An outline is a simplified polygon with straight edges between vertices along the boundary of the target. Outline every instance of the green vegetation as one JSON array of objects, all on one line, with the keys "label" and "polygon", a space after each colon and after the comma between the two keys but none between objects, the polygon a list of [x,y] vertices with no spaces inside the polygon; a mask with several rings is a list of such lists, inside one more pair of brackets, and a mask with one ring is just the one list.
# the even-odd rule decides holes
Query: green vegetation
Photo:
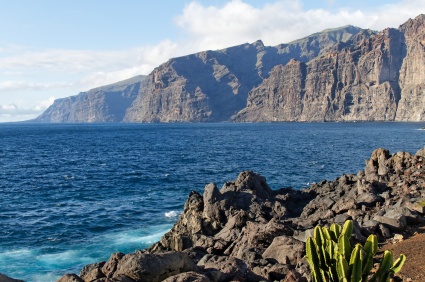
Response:
[{"label": "green vegetation", "polygon": [[374,282],[384,282],[389,281],[391,275],[400,271],[407,257],[403,254],[394,262],[393,255],[390,251],[385,251],[381,260],[379,267],[376,272],[372,273],[373,263],[373,259],[378,249],[378,244],[376,235],[370,235],[364,245],[357,244],[352,249],[349,240],[351,236],[353,228],[353,222],[350,220],[344,223],[343,227],[333,223],[330,228],[317,226],[314,230],[314,236],[307,239],[306,246],[306,257],[312,273],[313,282],[363,282],[367,281]]}]

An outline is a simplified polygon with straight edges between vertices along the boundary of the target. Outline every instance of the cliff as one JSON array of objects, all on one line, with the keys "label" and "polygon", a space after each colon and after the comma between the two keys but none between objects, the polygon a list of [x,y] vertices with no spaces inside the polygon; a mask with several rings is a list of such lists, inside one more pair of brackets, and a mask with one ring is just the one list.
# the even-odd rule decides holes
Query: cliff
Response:
[{"label": "cliff", "polygon": [[172,59],[154,69],[138,87],[129,85],[133,90],[120,90],[127,99],[112,115],[107,111],[106,92],[92,90],[74,97],[59,100],[36,120],[48,122],[82,122],[105,121],[146,122],[215,122],[226,121],[249,122],[289,121],[425,121],[425,99],[423,94],[425,79],[425,15],[420,15],[414,19],[410,19],[398,28],[388,28],[379,32],[349,26],[326,30],[292,42],[270,47],[259,41],[214,51],[207,51]]},{"label": "cliff", "polygon": [[34,120],[36,122],[53,122],[51,123],[67,122],[71,123],[76,122],[121,122],[127,109],[137,97],[141,83],[146,78],[143,76],[138,76],[119,82],[113,84],[92,89],[87,92],[82,92],[76,96],[55,100],[53,104]]},{"label": "cliff", "polygon": [[232,115],[245,108],[249,91],[259,84],[268,77],[271,69],[278,64],[285,64],[293,58],[306,62],[319,55],[339,42],[346,41],[361,30],[352,26],[347,26],[339,29],[324,31],[288,44],[284,44],[274,47],[265,47],[261,41],[250,44],[244,44],[217,51],[208,51],[173,59],[155,69],[148,77],[137,98],[127,113],[124,120],[130,122],[187,122],[228,121]]},{"label": "cliff", "polygon": [[307,281],[310,277],[308,265],[305,258],[305,240],[313,234],[313,228],[317,225],[341,224],[349,219],[354,220],[354,227],[351,243],[364,242],[369,234],[377,234],[381,243],[385,240],[396,240],[411,235],[417,226],[424,224],[425,170],[425,149],[420,150],[414,155],[404,152],[399,152],[391,155],[387,149],[376,149],[366,163],[365,169],[354,175],[343,175],[333,181],[325,181],[311,185],[308,189],[294,190],[290,188],[270,189],[265,178],[251,171],[242,172],[235,181],[227,182],[220,189],[213,183],[206,185],[203,195],[192,191],[184,207],[184,211],[173,228],[147,250],[141,250],[131,254],[114,253],[108,261],[91,264],[83,268],[79,276],[72,274],[65,275],[58,282],[116,281],[128,282],[141,281],[221,281]]}]

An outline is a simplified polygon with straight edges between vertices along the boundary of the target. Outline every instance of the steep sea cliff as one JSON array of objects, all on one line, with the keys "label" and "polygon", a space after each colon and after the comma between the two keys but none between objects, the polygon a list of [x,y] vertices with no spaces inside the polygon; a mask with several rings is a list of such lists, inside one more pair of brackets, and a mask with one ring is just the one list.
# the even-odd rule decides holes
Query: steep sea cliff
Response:
[{"label": "steep sea cliff", "polygon": [[408,20],[398,28],[388,28],[378,32],[351,26],[329,29],[292,42],[273,46],[266,46],[259,40],[251,44],[247,43],[220,50],[211,50],[172,59],[156,68],[146,77],[138,77],[119,83],[120,87],[94,89],[69,98],[58,100],[35,121],[46,122],[214,122],[226,121],[249,122],[300,121],[425,121],[424,95],[425,75],[425,15],[420,15]]}]

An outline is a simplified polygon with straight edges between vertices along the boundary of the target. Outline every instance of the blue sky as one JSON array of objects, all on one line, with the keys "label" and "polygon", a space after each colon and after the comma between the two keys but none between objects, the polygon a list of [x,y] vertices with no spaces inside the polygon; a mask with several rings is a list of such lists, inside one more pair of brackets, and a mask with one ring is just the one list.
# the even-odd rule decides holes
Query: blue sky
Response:
[{"label": "blue sky", "polygon": [[119,81],[140,74],[148,74],[157,66],[170,58],[209,49],[218,49],[261,39],[267,45],[277,45],[329,28],[352,24],[360,27],[381,30],[387,27],[397,27],[408,19],[425,12],[425,0],[369,1],[316,0],[274,1],[239,0],[157,1],[131,0],[0,0],[0,122],[26,120],[36,117],[56,99],[77,94],[95,87]]}]

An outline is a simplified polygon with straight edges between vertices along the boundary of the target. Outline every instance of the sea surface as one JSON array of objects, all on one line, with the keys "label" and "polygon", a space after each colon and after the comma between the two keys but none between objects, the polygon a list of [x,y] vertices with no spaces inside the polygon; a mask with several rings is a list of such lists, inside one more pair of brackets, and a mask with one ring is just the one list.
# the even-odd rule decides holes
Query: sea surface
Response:
[{"label": "sea surface", "polygon": [[108,259],[113,252],[130,252],[144,248],[157,241],[176,221],[190,192],[194,190],[202,193],[206,184],[214,182],[220,187],[227,181],[235,180],[240,171],[252,170],[265,176],[271,188],[292,187],[299,189],[324,179],[332,180],[344,173],[356,173],[361,170],[374,149],[380,147],[389,149],[391,153],[406,151],[413,153],[425,146],[425,131],[419,130],[425,123],[280,123],[246,124],[224,123],[199,124],[0,124],[0,272],[27,281],[53,281],[67,272],[78,273],[85,264]]}]

